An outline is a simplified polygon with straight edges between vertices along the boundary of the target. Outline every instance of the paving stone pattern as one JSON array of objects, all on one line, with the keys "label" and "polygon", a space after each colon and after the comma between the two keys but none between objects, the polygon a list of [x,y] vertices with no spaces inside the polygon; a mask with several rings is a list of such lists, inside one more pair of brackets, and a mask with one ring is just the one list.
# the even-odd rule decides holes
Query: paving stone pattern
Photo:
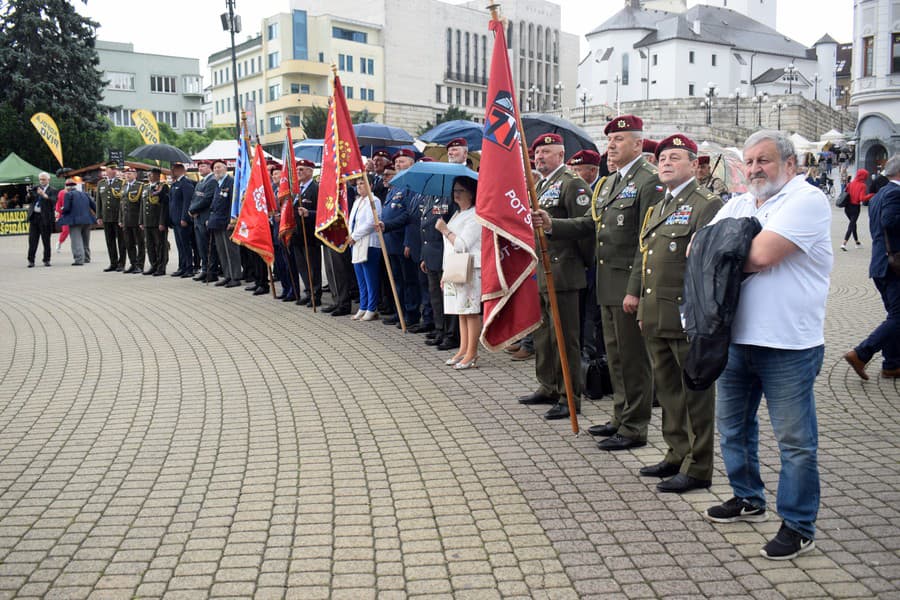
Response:
[{"label": "paving stone pattern", "polygon": [[[25,269],[26,237],[0,238],[0,598],[80,599],[195,598],[461,598],[900,598],[900,392],[896,381],[878,378],[878,358],[869,368],[873,380],[863,383],[841,361],[841,354],[884,318],[880,298],[866,276],[869,249],[838,251],[845,218],[835,210],[836,263],[829,302],[825,366],[816,384],[823,484],[817,550],[793,561],[773,562],[758,556],[759,547],[778,530],[778,518],[757,524],[711,525],[699,512],[732,496],[719,459],[712,490],[679,496],[657,494],[654,480],[637,477],[639,467],[659,461],[664,449],[655,408],[648,447],[625,453],[602,453],[588,435],[573,436],[567,421],[543,422],[538,407],[521,407],[513,399],[534,389],[533,363],[513,363],[503,354],[484,354],[477,370],[456,373],[441,364],[447,356],[388,326],[332,317],[235,289],[214,288],[187,280],[100,272],[107,263],[101,233],[93,233],[95,260],[86,267],[70,267],[69,253],[53,254],[54,267]],[[777,480],[777,452],[766,417],[762,417],[764,478],[773,496]],[[583,427],[609,419],[609,399],[584,403]]]}]

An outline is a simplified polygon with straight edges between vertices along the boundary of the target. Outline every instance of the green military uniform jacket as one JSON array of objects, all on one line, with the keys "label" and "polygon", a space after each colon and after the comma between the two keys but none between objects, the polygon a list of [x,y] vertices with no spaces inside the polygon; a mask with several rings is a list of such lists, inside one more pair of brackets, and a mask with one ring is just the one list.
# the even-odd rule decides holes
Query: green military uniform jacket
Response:
[{"label": "green military uniform jacket", "polygon": [[107,178],[103,178],[98,183],[95,193],[95,202],[97,206],[97,213],[102,220],[112,223],[118,222],[120,217],[120,211],[121,193],[124,182],[120,178],[113,179],[111,184]]},{"label": "green military uniform jacket", "polygon": [[135,227],[141,224],[141,204],[144,186],[142,183],[135,181],[129,188],[127,183],[124,184],[122,189],[121,210],[121,222],[124,227]]},{"label": "green military uniform jacket", "polygon": [[656,168],[640,156],[623,177],[609,175],[604,181],[594,201],[594,208],[578,219],[553,221],[551,230],[553,239],[568,239],[585,237],[596,231],[597,278],[596,283],[598,305],[620,306],[626,294],[639,297],[641,288],[640,270],[642,257],[639,248],[639,236],[641,224],[648,208],[658,202],[663,197],[663,188],[659,182]]},{"label": "green military uniform jacket", "polygon": [[160,226],[166,227],[168,223],[169,186],[165,184],[159,183],[155,185],[151,183],[144,186],[141,201],[141,213],[140,224],[147,228],[152,228],[156,229]]},{"label": "green military uniform jacket", "polygon": [[724,195],[729,194],[728,189],[724,182],[719,178],[711,175],[700,183],[700,185],[706,188],[721,198]]},{"label": "green military uniform jacket", "polygon": [[[562,166],[547,179],[540,181],[537,188],[538,204],[554,218],[566,219],[582,215],[590,203],[591,195],[590,186],[565,166]],[[559,291],[569,291],[582,289],[586,286],[585,267],[591,264],[593,252],[591,240],[558,239],[548,236],[548,250],[555,289]],[[546,277],[540,262],[537,269],[540,291],[547,292]],[[540,247],[536,250],[540,258]]]},{"label": "green military uniform jacket", "polygon": [[684,277],[687,259],[686,251],[694,233],[711,221],[723,204],[721,199],[693,179],[674,198],[667,202],[663,201],[650,208],[645,218],[641,233],[640,246],[643,256],[642,275],[642,292],[637,318],[642,322],[642,332],[646,337],[684,338],[679,306],[683,301]]}]

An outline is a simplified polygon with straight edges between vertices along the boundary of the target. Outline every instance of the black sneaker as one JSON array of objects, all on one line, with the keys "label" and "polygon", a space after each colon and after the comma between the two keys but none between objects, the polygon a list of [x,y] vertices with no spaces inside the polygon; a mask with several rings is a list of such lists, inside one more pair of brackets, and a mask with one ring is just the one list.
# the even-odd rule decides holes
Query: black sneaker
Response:
[{"label": "black sneaker", "polygon": [[773,560],[789,560],[794,558],[801,554],[807,553],[815,548],[815,543],[813,539],[807,538],[798,532],[791,529],[783,522],[776,536],[771,540],[760,550],[760,554],[764,557]]},{"label": "black sneaker", "polygon": [[767,520],[767,513],[765,507],[759,508],[754,506],[742,498],[734,497],[720,505],[714,506],[704,511],[703,515],[707,520],[720,523],[730,523],[742,521],[751,522],[762,522]]}]

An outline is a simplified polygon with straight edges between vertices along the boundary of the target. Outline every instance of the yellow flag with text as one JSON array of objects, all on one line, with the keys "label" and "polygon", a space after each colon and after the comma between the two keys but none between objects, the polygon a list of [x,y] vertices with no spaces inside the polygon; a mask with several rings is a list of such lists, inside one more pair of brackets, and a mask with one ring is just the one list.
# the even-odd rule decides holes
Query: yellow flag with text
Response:
[{"label": "yellow flag with text", "polygon": [[156,144],[160,143],[160,135],[158,125],[156,119],[150,111],[143,109],[137,109],[133,111],[132,116],[135,125],[146,144]]},{"label": "yellow flag with text", "polygon": [[64,166],[59,129],[53,119],[45,113],[40,112],[33,115],[30,121],[48,146],[62,168]]}]

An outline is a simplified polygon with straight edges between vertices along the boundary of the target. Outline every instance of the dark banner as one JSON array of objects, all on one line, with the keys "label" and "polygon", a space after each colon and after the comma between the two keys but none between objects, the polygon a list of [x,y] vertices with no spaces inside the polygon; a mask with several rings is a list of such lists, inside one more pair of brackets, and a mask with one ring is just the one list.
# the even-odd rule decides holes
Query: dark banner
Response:
[{"label": "dark banner", "polygon": [[12,209],[10,210],[0,210],[0,236],[20,235],[28,233],[28,222],[27,209]]}]

